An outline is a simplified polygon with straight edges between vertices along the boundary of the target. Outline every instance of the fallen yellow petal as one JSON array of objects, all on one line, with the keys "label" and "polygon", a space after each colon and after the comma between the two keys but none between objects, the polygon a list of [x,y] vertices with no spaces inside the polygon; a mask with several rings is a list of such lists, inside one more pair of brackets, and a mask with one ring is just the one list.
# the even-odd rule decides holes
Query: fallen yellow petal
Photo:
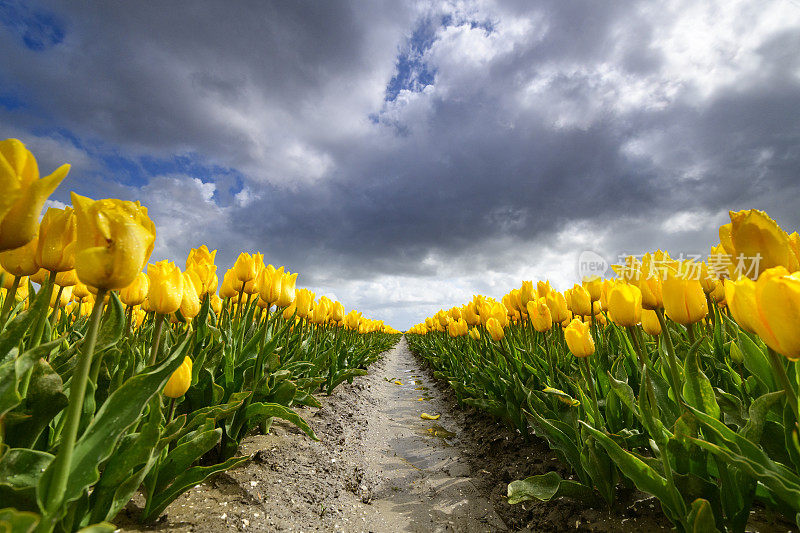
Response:
[{"label": "fallen yellow petal", "polygon": [[421,415],[422,420],[423,419],[430,420],[438,420],[442,414],[432,415],[423,412]]},{"label": "fallen yellow petal", "polygon": [[393,382],[397,385],[402,385],[402,382],[400,380],[396,380]]}]

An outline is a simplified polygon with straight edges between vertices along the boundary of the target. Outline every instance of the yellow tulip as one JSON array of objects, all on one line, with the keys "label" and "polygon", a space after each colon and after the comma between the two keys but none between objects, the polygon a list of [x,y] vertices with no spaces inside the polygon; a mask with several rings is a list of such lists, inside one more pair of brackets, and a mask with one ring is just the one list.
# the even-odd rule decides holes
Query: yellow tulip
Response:
[{"label": "yellow tulip", "polygon": [[356,312],[355,310],[351,310],[345,317],[344,322],[345,326],[349,329],[357,329],[361,317],[361,313]]},{"label": "yellow tulip", "polygon": [[40,284],[38,285],[44,286],[50,274],[47,270],[39,268],[35,274],[30,275],[30,280],[35,283]]},{"label": "yellow tulip", "polygon": [[241,282],[239,282],[233,269],[228,269],[224,275],[222,283],[219,290],[220,297],[225,298],[232,298],[237,296],[239,292],[236,287],[238,285],[241,289]]},{"label": "yellow tulip", "polygon": [[603,280],[598,276],[592,276],[590,277],[584,277],[582,281],[582,285],[589,295],[592,302],[599,301],[601,297],[603,286]]},{"label": "yellow tulip", "polygon": [[758,334],[766,344],[776,352],[792,360],[800,359],[800,330],[796,327],[800,320],[800,273],[790,273],[783,267],[774,267],[763,272],[755,283],[747,278],[742,278],[734,282],[730,280],[725,280],[725,295],[728,306],[738,324],[747,331]]},{"label": "yellow tulip", "polygon": [[[537,293],[538,297],[543,297],[547,298],[547,297],[552,291],[549,280],[547,281],[537,281]],[[551,311],[552,313],[552,308]]]},{"label": "yellow tulip", "polygon": [[576,357],[581,358],[591,356],[595,350],[595,345],[590,330],[590,325],[575,317],[564,330],[565,339],[570,352]]},{"label": "yellow tulip", "polygon": [[[254,279],[258,273],[255,256],[245,252],[242,252],[238,257],[233,267],[236,277],[240,282],[245,283]],[[240,285],[237,290],[241,288]]]},{"label": "yellow tulip", "polygon": [[249,295],[254,295],[259,293],[260,289],[260,276],[265,267],[263,259],[263,254],[257,253],[252,255],[255,268],[255,276],[244,284],[243,291]]},{"label": "yellow tulip", "polygon": [[608,301],[608,312],[611,320],[620,326],[629,327],[637,325],[641,321],[642,309],[642,294],[638,287],[634,285],[622,282],[618,282],[609,292]]},{"label": "yellow tulip", "polygon": [[528,315],[535,330],[539,332],[544,332],[550,330],[552,327],[553,322],[551,313],[545,298],[542,297],[528,302],[527,307]]},{"label": "yellow tulip", "polygon": [[181,314],[186,320],[190,320],[199,314],[201,306],[200,300],[198,296],[198,292],[194,285],[191,276],[184,272],[183,277],[183,296],[181,300],[180,307]]},{"label": "yellow tulip", "polygon": [[644,255],[638,274],[635,275],[632,282],[637,285],[642,294],[642,305],[644,309],[649,309],[653,310],[664,307],[663,294],[663,282],[662,284],[663,271],[660,265],[655,265],[652,257],[649,253]]},{"label": "yellow tulip", "polygon": [[58,272],[55,277],[55,284],[62,287],[68,287],[74,286],[79,282],[76,271],[73,269],[68,271]]},{"label": "yellow tulip", "polygon": [[[56,303],[58,307],[64,307],[70,302],[72,295],[73,288],[71,286],[67,287],[64,287],[59,291],[53,291],[51,294],[49,306],[56,309]],[[57,297],[59,292],[60,292],[60,296],[58,302],[55,301]]]},{"label": "yellow tulip", "polygon": [[550,310],[553,322],[556,323],[561,323],[568,319],[571,319],[571,312],[568,308],[565,297],[562,293],[555,291],[549,291],[545,297],[547,305]]},{"label": "yellow tulip", "polygon": [[[472,339],[477,340],[481,339],[480,338],[480,332],[476,327],[472,327],[469,331],[469,335]],[[428,331],[423,331],[425,332],[421,334],[426,334],[427,332]]]},{"label": "yellow tulip", "polygon": [[76,220],[75,212],[68,206],[63,209],[49,208],[45,213],[40,224],[38,243],[36,255],[37,264],[41,267],[52,272],[60,272],[74,269],[75,263]]},{"label": "yellow tulip", "polygon": [[523,281],[520,290],[520,301],[522,308],[527,308],[528,301],[529,302],[537,299],[537,294],[532,281]]},{"label": "yellow tulip", "polygon": [[186,263],[186,269],[188,270],[191,265],[214,265],[217,250],[210,251],[206,245],[203,245],[198,248],[191,249],[188,255]]},{"label": "yellow tulip", "polygon": [[574,314],[588,316],[592,314],[592,299],[588,291],[582,285],[575,284],[573,288],[570,292],[570,308]]},{"label": "yellow tulip", "polygon": [[281,283],[281,292],[276,304],[279,307],[286,307],[295,301],[296,291],[296,282],[298,275],[297,273],[290,274],[286,271],[283,275]]},{"label": "yellow tulip", "polygon": [[499,341],[503,339],[505,335],[504,329],[500,323],[496,318],[493,317],[488,319],[485,326],[490,335],[494,341]]},{"label": "yellow tulip", "polygon": [[174,263],[163,260],[153,264],[149,264],[147,270],[147,275],[149,279],[148,301],[153,310],[161,314],[168,314],[173,313],[180,308],[183,298],[184,278],[179,268]]},{"label": "yellow tulip", "polygon": [[657,315],[655,311],[651,310],[643,309],[641,319],[642,327],[647,334],[655,336],[660,335],[662,331],[661,327],[660,322]]},{"label": "yellow tulip", "polygon": [[141,305],[147,296],[149,289],[149,279],[147,275],[142,272],[140,272],[131,284],[119,291],[119,297],[123,303],[129,306],[134,306]]},{"label": "yellow tulip", "polygon": [[298,316],[302,318],[307,318],[311,310],[311,307],[315,298],[315,294],[307,289],[301,289],[297,291],[295,302]]},{"label": "yellow tulip", "polygon": [[172,374],[166,384],[164,390],[164,395],[170,398],[178,398],[184,395],[191,385],[192,377],[192,361],[187,355],[182,364]]},{"label": "yellow tulip", "polygon": [[474,302],[468,302],[464,307],[462,311],[462,315],[465,320],[469,326],[475,326],[481,323],[479,315],[478,317],[478,312]]},{"label": "yellow tulip", "polygon": [[211,294],[210,299],[210,305],[216,316],[220,316],[222,309],[222,305],[223,303],[220,297],[215,294]]},{"label": "yellow tulip", "polygon": [[332,320],[336,321],[337,323],[342,321],[345,315],[345,311],[344,307],[342,303],[337,300],[334,304],[331,316]]},{"label": "yellow tulip", "polygon": [[276,303],[280,297],[284,273],[284,267],[282,266],[276,270],[272,265],[268,265],[263,271],[262,269],[260,285],[260,297],[271,305]]},{"label": "yellow tulip", "polygon": [[670,270],[663,284],[663,303],[665,311],[668,317],[679,324],[686,325],[695,323],[703,319],[708,313],[707,301],[700,281],[683,274]]},{"label": "yellow tulip", "polygon": [[109,199],[94,201],[88,198],[72,193],[72,198],[77,218],[77,239],[75,247],[75,269],[80,280],[90,286],[107,289],[121,289],[131,284],[147,263],[153,250],[156,232],[154,224],[148,216],[147,209],[136,202]]},{"label": "yellow tulip", "polygon": [[38,240],[35,235],[32,240],[23,246],[13,249],[0,252],[0,264],[4,270],[13,276],[29,276],[35,274],[39,271],[39,267],[36,261],[36,251],[38,244]]},{"label": "yellow tulip", "polygon": [[73,289],[73,297],[80,301],[81,301],[91,296],[91,292],[89,291],[87,286],[79,281],[78,281]]},{"label": "yellow tulip", "polygon": [[202,298],[206,294],[216,294],[218,282],[217,271],[217,266],[212,263],[200,262],[191,262],[185,272],[192,280],[194,286],[197,292],[198,298]]},{"label": "yellow tulip", "polygon": [[37,163],[32,153],[18,139],[7,139],[0,142],[0,216],[0,251],[10,250],[27,244],[36,235],[39,225],[39,216],[46,200],[58,186],[68,173],[70,165],[63,165],[47,177],[40,179]]},{"label": "yellow tulip", "polygon": [[745,275],[754,279],[758,276],[756,269],[762,272],[767,269],[778,266],[782,266],[793,272],[798,270],[798,258],[789,236],[780,226],[764,212],[756,209],[734,212],[729,212],[731,223],[720,228],[720,239],[727,253],[733,257],[732,277],[736,277],[735,268],[741,259],[743,269],[738,274]]}]

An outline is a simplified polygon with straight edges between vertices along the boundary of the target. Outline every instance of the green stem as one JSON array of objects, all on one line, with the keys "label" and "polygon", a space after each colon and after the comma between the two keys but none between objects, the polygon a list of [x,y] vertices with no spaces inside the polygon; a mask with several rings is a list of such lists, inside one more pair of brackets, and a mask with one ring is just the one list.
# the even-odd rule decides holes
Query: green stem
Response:
[{"label": "green stem", "polygon": [[153,335],[150,358],[148,366],[153,366],[156,362],[160,344],[161,333],[162,333],[165,316],[161,313],[156,313],[155,318],[155,325]]},{"label": "green stem", "polygon": [[786,395],[786,399],[795,416],[796,421],[800,420],[800,416],[798,416],[798,400],[796,392],[792,386],[780,355],[771,348],[768,348],[769,359],[774,371],[782,385]]},{"label": "green stem", "polygon": [[58,509],[61,505],[69,476],[73,451],[76,442],[92,359],[101,318],[103,313],[104,301],[108,289],[99,289],[90,318],[85,340],[72,378],[70,392],[70,399],[65,416],[65,422],[59,452],[54,461],[54,469],[52,479],[45,502],[46,514],[52,519],[58,515]]},{"label": "green stem", "polygon": [[685,406],[682,396],[682,391],[679,386],[681,382],[679,376],[677,369],[677,362],[671,337],[664,315],[664,310],[658,307],[655,312],[661,327],[668,357],[669,374],[672,388],[677,402],[683,410]]},{"label": "green stem", "polygon": [[599,408],[596,392],[593,379],[591,373],[591,368],[588,361],[588,357],[584,357],[580,359],[582,359],[585,369],[587,382],[589,387],[597,421],[600,425],[600,429],[604,429],[605,427],[604,421],[600,413]]},{"label": "green stem", "polygon": [[[43,312],[35,318],[37,320],[33,335],[31,339],[31,343],[30,348],[38,346],[40,342],[44,329],[45,322],[49,306],[45,305]],[[42,295],[48,302],[52,295],[55,277],[55,272],[50,272],[44,286],[41,290]]]},{"label": "green stem", "polygon": [[63,293],[64,287],[60,285],[56,296],[55,303],[53,310],[50,316],[50,321],[51,329],[55,328],[56,321],[61,308],[60,303],[61,297]]},{"label": "green stem", "polygon": [[0,328],[4,327],[4,326],[12,308],[20,282],[21,278],[20,276],[15,276],[11,288],[7,292],[6,296],[0,316]]}]

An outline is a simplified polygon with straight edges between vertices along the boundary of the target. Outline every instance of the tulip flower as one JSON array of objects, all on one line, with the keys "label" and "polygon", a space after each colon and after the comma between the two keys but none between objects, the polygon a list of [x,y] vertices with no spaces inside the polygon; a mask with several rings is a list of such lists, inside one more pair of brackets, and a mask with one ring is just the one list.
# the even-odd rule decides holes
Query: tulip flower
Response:
[{"label": "tulip flower", "polygon": [[[547,298],[548,295],[552,292],[552,288],[550,285],[549,281],[537,281],[537,293],[538,297],[543,297]],[[552,313],[552,308],[551,311]]]},{"label": "tulip flower", "polygon": [[592,276],[590,277],[584,277],[582,281],[582,286],[588,293],[592,302],[599,301],[601,297],[603,286],[603,280],[598,276]]},{"label": "tulip flower", "polygon": [[198,248],[191,249],[188,255],[186,263],[186,269],[188,270],[191,265],[214,265],[217,250],[210,251],[206,245],[203,245]]},{"label": "tulip flower", "polygon": [[[238,257],[233,268],[237,280],[242,283],[245,283],[249,281],[254,280],[258,272],[256,262],[256,257],[243,251]],[[241,284],[238,288],[242,288]]]},{"label": "tulip flower", "polygon": [[496,318],[493,317],[488,319],[485,326],[490,335],[494,341],[499,341],[503,339],[505,335],[505,332],[502,325],[500,323]]},{"label": "tulip flower", "polygon": [[143,269],[153,251],[156,231],[153,223],[147,213],[147,209],[138,203],[111,199],[94,201],[88,198],[72,193],[72,198],[77,218],[77,239],[75,247],[75,269],[80,280],[88,285],[105,289],[121,289],[129,285]]},{"label": "tulip flower", "polygon": [[86,285],[78,281],[74,287],[73,292],[73,297],[78,299],[79,302],[91,296],[91,294]]},{"label": "tulip flower", "polygon": [[239,293],[236,287],[238,285],[241,289],[241,282],[239,282],[233,269],[228,269],[224,275],[222,283],[219,290],[220,297],[225,298],[231,298],[236,297]]},{"label": "tulip flower", "polygon": [[263,259],[263,254],[257,253],[252,255],[255,268],[255,276],[244,284],[242,291],[251,296],[259,293],[260,289],[260,276],[265,267]]},{"label": "tulip flower", "polygon": [[630,327],[637,325],[641,321],[642,307],[642,295],[640,290],[634,285],[622,282],[618,282],[609,292],[608,299],[608,312],[612,321],[621,326]]},{"label": "tulip flower", "polygon": [[185,273],[183,275],[183,294],[180,305],[181,314],[186,320],[190,320],[199,314],[201,305],[197,292],[191,277]]},{"label": "tulip flower", "polygon": [[217,271],[217,266],[212,263],[200,262],[191,262],[185,272],[192,280],[192,282],[197,292],[198,298],[202,298],[207,294],[216,294],[218,282]]},{"label": "tulip flower", "polygon": [[533,281],[523,281],[520,290],[520,303],[523,308],[527,308],[528,301],[529,302],[537,299],[538,297],[536,290],[533,285]]},{"label": "tulip flower", "polygon": [[63,287],[74,286],[79,283],[76,271],[73,269],[68,271],[58,272],[55,277],[55,285]]},{"label": "tulip flower", "polygon": [[[783,266],[791,272],[797,271],[800,265],[796,250],[791,244],[789,235],[772,219],[765,212],[753,209],[735,212],[729,211],[731,223],[720,227],[720,240],[727,253],[732,257],[731,277],[735,279],[740,274],[756,279],[759,274],[758,270],[762,271],[777,266]],[[743,269],[738,272],[734,271],[741,259]]]},{"label": "tulip flower", "polygon": [[281,283],[281,291],[280,296],[276,302],[277,307],[287,307],[295,300],[296,290],[296,282],[298,275],[297,273],[291,274],[285,271]]},{"label": "tulip flower", "polygon": [[174,399],[183,396],[190,387],[192,379],[192,360],[186,355],[182,364],[171,375],[164,388],[164,395]]},{"label": "tulip flower", "polygon": [[45,213],[40,224],[37,250],[36,255],[36,262],[40,267],[52,272],[60,272],[74,269],[75,263],[76,220],[75,212],[68,206],[63,209],[49,208]]},{"label": "tulip flower", "polygon": [[23,246],[13,249],[0,252],[0,264],[2,268],[13,276],[29,276],[35,274],[39,271],[39,267],[36,261],[36,251],[38,244],[38,240],[35,235],[32,240]]},{"label": "tulip flower", "polygon": [[334,304],[332,311],[331,318],[334,322],[341,322],[344,318],[345,314],[345,310],[343,304],[337,300]]},{"label": "tulip flower", "polygon": [[661,326],[655,311],[646,309],[643,308],[641,318],[642,327],[647,334],[655,336],[660,335],[662,331]]},{"label": "tulip flower", "polygon": [[36,236],[39,225],[39,216],[46,200],[55,190],[68,173],[71,165],[63,165],[47,177],[40,179],[37,162],[32,153],[18,139],[7,139],[0,142],[0,204],[0,251],[15,249],[28,243]]},{"label": "tulip flower", "polygon": [[551,329],[553,323],[551,313],[545,298],[542,297],[528,302],[527,309],[530,320],[535,330],[539,332],[545,332]]},{"label": "tulip flower", "polygon": [[222,307],[223,303],[220,297],[215,294],[211,294],[210,299],[210,305],[216,316],[220,316],[222,311]]},{"label": "tulip flower", "polygon": [[347,328],[353,330],[357,329],[361,317],[361,313],[359,313],[354,310],[352,310],[345,316],[344,323]]},{"label": "tulip flower", "polygon": [[282,266],[276,270],[272,265],[268,265],[261,273],[260,290],[260,298],[272,305],[280,299],[282,283],[284,278],[284,267]]},{"label": "tulip flower", "polygon": [[[481,335],[480,336],[480,332],[476,327],[472,327],[469,331],[469,337],[475,340],[479,340]],[[427,333],[427,331],[426,330],[423,334]]]},{"label": "tulip flower", "polygon": [[570,292],[570,308],[574,314],[578,315],[589,316],[592,314],[592,297],[590,296],[588,291],[576,283]]},{"label": "tulip flower", "polygon": [[129,306],[134,306],[141,305],[148,295],[150,282],[148,276],[142,272],[139,272],[133,282],[126,287],[119,291],[119,295],[122,302]]},{"label": "tulip flower", "polygon": [[549,309],[554,323],[561,323],[566,320],[571,318],[571,314],[568,308],[565,297],[562,293],[555,291],[551,291],[546,294],[545,299]]},{"label": "tulip flower", "polygon": [[147,297],[151,306],[157,313],[164,314],[169,314],[179,310],[183,297],[183,292],[184,278],[179,268],[171,262],[164,261],[160,261],[154,264],[149,264],[147,270],[147,275],[150,281]]},{"label": "tulip flower", "polygon": [[663,306],[668,317],[679,324],[686,325],[695,323],[703,319],[708,313],[707,301],[701,284],[698,279],[692,279],[684,273],[680,273],[670,269],[666,279],[663,283]]},{"label": "tulip flower", "polygon": [[301,289],[297,291],[295,302],[298,316],[302,318],[307,318],[309,314],[316,295],[307,289]]},{"label": "tulip flower", "polygon": [[591,356],[595,350],[595,345],[590,330],[590,325],[575,317],[564,330],[564,336],[570,351],[575,357],[582,358]]}]

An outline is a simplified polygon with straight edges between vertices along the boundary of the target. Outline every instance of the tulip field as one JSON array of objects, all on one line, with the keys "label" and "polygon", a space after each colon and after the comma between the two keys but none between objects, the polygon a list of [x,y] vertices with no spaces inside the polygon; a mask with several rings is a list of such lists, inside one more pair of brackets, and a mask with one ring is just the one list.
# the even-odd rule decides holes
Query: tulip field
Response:
[{"label": "tulip field", "polygon": [[152,523],[181,494],[214,474],[230,469],[249,458],[238,454],[240,442],[250,432],[267,432],[276,417],[295,425],[311,439],[317,438],[312,428],[297,411],[297,406],[320,406],[315,395],[331,393],[339,384],[367,373],[366,368],[398,340],[400,333],[388,326],[305,289],[296,289],[297,274],[265,264],[262,254],[242,253],[219,283],[215,254],[204,245],[190,251],[184,269],[166,260],[148,265],[157,234],[146,208],[134,202],[112,199],[94,200],[72,193],[72,206],[48,209],[39,219],[45,202],[68,175],[69,164],[41,179],[35,157],[19,140],[0,141],[0,283],[3,287],[0,311],[0,531],[113,531],[115,515],[138,493],[145,501],[139,520]]},{"label": "tulip field", "polygon": [[[118,514],[136,498],[141,503],[135,519],[153,525],[176,499],[213,476],[249,461],[240,446],[247,435],[270,433],[275,418],[299,429],[307,440],[318,438],[302,409],[322,407],[319,398],[362,375],[400,340],[402,332],[297,285],[298,274],[266,263],[263,254],[242,252],[226,272],[218,271],[216,252],[203,244],[188,251],[185,265],[151,260],[158,231],[140,202],[88,198],[71,192],[72,205],[43,211],[47,199],[68,178],[69,164],[42,178],[34,155],[16,138],[0,144],[0,532],[114,531]],[[507,487],[508,504],[569,498],[595,507],[615,509],[623,492],[639,491],[656,498],[674,528],[684,532],[745,531],[754,508],[800,524],[800,369],[800,235],[786,232],[763,211],[731,211],[707,257],[675,258],[660,250],[623,259],[610,278],[590,277],[562,292],[546,281],[527,281],[498,300],[478,295],[463,305],[441,310],[405,332],[408,346],[454,394],[458,402],[499,419],[525,438],[542,438],[570,474],[550,472],[512,481]],[[417,397],[422,377],[403,367],[410,379],[386,376],[377,382]],[[414,420],[437,421],[442,414],[413,413]]]},{"label": "tulip field", "polygon": [[407,331],[408,344],[451,386],[459,402],[483,410],[526,435],[542,437],[571,472],[567,479],[552,471],[508,484],[508,503],[566,497],[614,508],[621,487],[634,487],[659,499],[663,512],[678,531],[744,531],[753,508],[758,506],[800,524],[800,438],[798,434],[798,400],[800,344],[800,237],[783,231],[765,212],[750,210],[730,213],[731,222],[719,228],[720,243],[712,248],[706,261],[675,259],[662,250],[630,258],[613,267],[614,279],[589,278],[562,293],[553,289],[548,281],[525,282],[498,301],[478,295],[462,306],[440,311]]}]

